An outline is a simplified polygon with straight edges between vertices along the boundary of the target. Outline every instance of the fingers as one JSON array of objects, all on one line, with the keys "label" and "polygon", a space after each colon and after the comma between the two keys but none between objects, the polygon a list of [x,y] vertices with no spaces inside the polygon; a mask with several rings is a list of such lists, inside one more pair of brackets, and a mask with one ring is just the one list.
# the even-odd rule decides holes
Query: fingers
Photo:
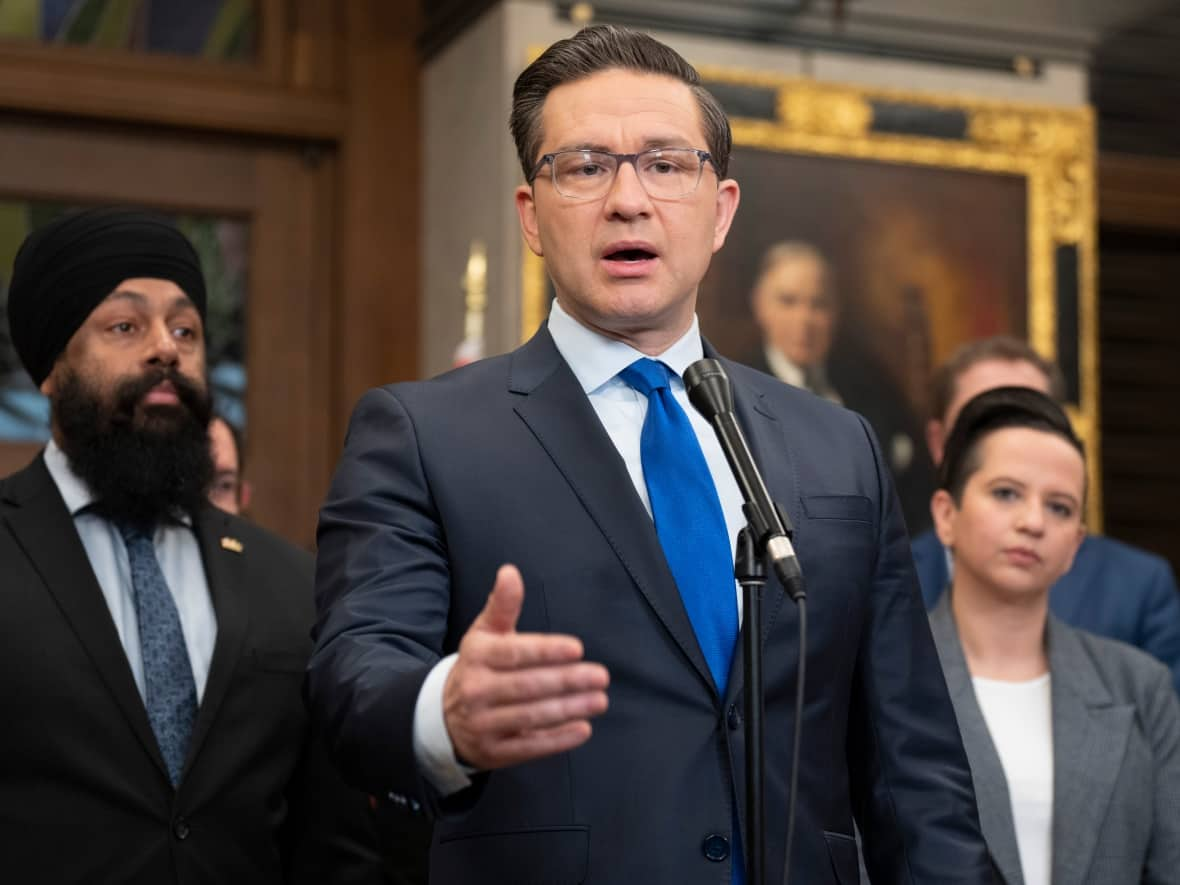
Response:
[{"label": "fingers", "polygon": [[472,714],[468,719],[468,723],[474,730],[492,737],[500,742],[531,733],[559,728],[571,723],[588,720],[605,712],[608,706],[607,694],[603,691],[592,691],[551,697],[519,704],[489,706]]},{"label": "fingers", "polygon": [[473,630],[461,641],[460,653],[466,656],[467,662],[499,670],[510,670],[575,662],[582,659],[583,649],[581,641],[574,637],[560,634],[494,634],[480,633]]},{"label": "fingers", "polygon": [[583,645],[575,636],[515,632],[523,604],[524,588],[520,573],[514,566],[502,566],[483,610],[460,642],[458,657],[443,687],[444,720],[456,754],[479,769],[493,769],[572,749],[591,737],[590,719],[607,711],[609,674],[601,665],[583,661]]},{"label": "fingers", "polygon": [[473,629],[485,630],[493,633],[504,634],[515,631],[523,603],[524,591],[523,580],[517,568],[512,565],[502,565],[499,569],[491,592],[484,608],[473,624]]},{"label": "fingers", "polygon": [[546,730],[524,733],[504,739],[498,745],[495,752],[496,763],[493,767],[504,767],[559,753],[570,751],[585,743],[592,736],[592,726],[588,721],[580,720]]},{"label": "fingers", "polygon": [[456,696],[456,701],[473,706],[484,706],[517,704],[588,692],[605,692],[609,685],[609,675],[605,667],[597,663],[579,662],[565,666],[529,668],[507,673],[493,672],[472,672],[462,687],[464,694]]}]

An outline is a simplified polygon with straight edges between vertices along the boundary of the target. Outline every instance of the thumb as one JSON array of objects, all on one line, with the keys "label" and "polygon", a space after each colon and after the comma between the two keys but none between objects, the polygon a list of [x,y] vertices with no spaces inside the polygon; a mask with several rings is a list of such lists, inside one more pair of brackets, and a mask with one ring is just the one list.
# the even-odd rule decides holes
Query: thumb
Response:
[{"label": "thumb", "polygon": [[522,609],[524,592],[523,578],[515,565],[503,565],[498,570],[495,583],[484,608],[473,626],[492,632],[504,634],[514,632]]}]

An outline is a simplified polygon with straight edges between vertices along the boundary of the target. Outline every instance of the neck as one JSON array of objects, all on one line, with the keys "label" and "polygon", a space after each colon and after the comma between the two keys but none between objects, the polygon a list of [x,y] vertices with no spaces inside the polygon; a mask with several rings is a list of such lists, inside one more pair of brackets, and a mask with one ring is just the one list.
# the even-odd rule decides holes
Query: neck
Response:
[{"label": "neck", "polygon": [[1027,681],[1048,672],[1048,659],[1045,644],[1045,632],[1048,614],[1048,594],[1044,593],[1028,599],[1006,599],[994,593],[982,592],[968,579],[956,574],[951,593],[952,612],[969,671],[974,676],[1004,681]]},{"label": "neck", "polygon": [[659,317],[637,317],[632,321],[624,317],[604,317],[609,322],[602,322],[603,316],[581,311],[559,296],[558,300],[565,312],[579,324],[604,337],[621,342],[650,357],[657,357],[664,353],[685,335],[692,326],[695,313],[691,306],[687,311],[667,312]]}]

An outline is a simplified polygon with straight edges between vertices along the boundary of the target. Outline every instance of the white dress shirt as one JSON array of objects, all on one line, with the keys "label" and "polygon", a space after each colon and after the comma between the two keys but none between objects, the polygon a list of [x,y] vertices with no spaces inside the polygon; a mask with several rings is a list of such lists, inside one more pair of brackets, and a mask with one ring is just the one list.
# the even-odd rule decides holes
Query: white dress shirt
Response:
[{"label": "white dress shirt", "polygon": [[1051,885],[1054,778],[1051,691],[1051,676],[1046,673],[1032,680],[1020,682],[1009,682],[973,677],[973,687],[984,719],[1001,763],[1008,789],[1019,856],[1025,885]]},{"label": "white dress shirt", "polygon": [[[44,451],[45,464],[69,511],[109,610],[141,698],[145,691],[139,629],[126,546],[117,527],[93,511],[85,510],[95,501],[91,490],[72,470],[66,456],[52,439]],[[217,634],[217,624],[197,539],[186,517],[183,524],[160,525],[154,533],[154,547],[164,577],[176,604],[195,683],[198,703],[203,696]]]},{"label": "white dress shirt", "polygon": [[[625,464],[637,494],[650,515],[651,508],[641,462],[641,434],[649,400],[616,376],[635,361],[647,356],[624,343],[603,336],[579,324],[554,301],[547,326],[556,347],[578,381]],[[671,393],[688,416],[702,450],[720,500],[733,554],[738,533],[747,524],[742,509],[743,499],[711,425],[690,405],[681,375],[688,366],[705,355],[696,317],[689,331],[657,358],[676,373],[670,379]],[[443,714],[443,687],[457,656],[453,654],[442,659],[427,676],[416,702],[413,727],[414,754],[427,779],[445,796],[469,786],[471,772],[457,762]],[[740,623],[742,602],[740,588],[735,582]]]}]

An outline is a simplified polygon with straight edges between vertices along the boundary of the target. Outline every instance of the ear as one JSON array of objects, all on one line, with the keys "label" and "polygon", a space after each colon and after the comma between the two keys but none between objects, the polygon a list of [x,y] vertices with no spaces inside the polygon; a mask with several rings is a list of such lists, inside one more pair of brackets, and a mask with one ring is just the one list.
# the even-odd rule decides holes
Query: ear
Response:
[{"label": "ear", "polygon": [[726,179],[719,182],[716,198],[716,208],[713,247],[714,254],[721,249],[724,244],[740,201],[740,189],[736,180]]},{"label": "ear", "polygon": [[946,489],[938,489],[931,498],[930,508],[934,523],[935,532],[944,547],[953,548],[955,521],[958,510],[951,494]]},{"label": "ear", "polygon": [[942,422],[936,419],[929,419],[925,427],[925,437],[928,449],[934,464],[939,465],[942,460],[945,437],[944,428]]},{"label": "ear", "polygon": [[242,479],[240,483],[239,490],[239,507],[242,512],[247,511],[252,500],[253,489],[250,481]]},{"label": "ear", "polygon": [[56,389],[57,362],[47,376],[41,383],[39,387],[40,392],[47,397],[51,397]]},{"label": "ear", "polygon": [[532,187],[526,184],[518,187],[515,192],[515,203],[523,236],[531,251],[539,257],[543,257],[543,252],[539,230],[535,198]]}]

